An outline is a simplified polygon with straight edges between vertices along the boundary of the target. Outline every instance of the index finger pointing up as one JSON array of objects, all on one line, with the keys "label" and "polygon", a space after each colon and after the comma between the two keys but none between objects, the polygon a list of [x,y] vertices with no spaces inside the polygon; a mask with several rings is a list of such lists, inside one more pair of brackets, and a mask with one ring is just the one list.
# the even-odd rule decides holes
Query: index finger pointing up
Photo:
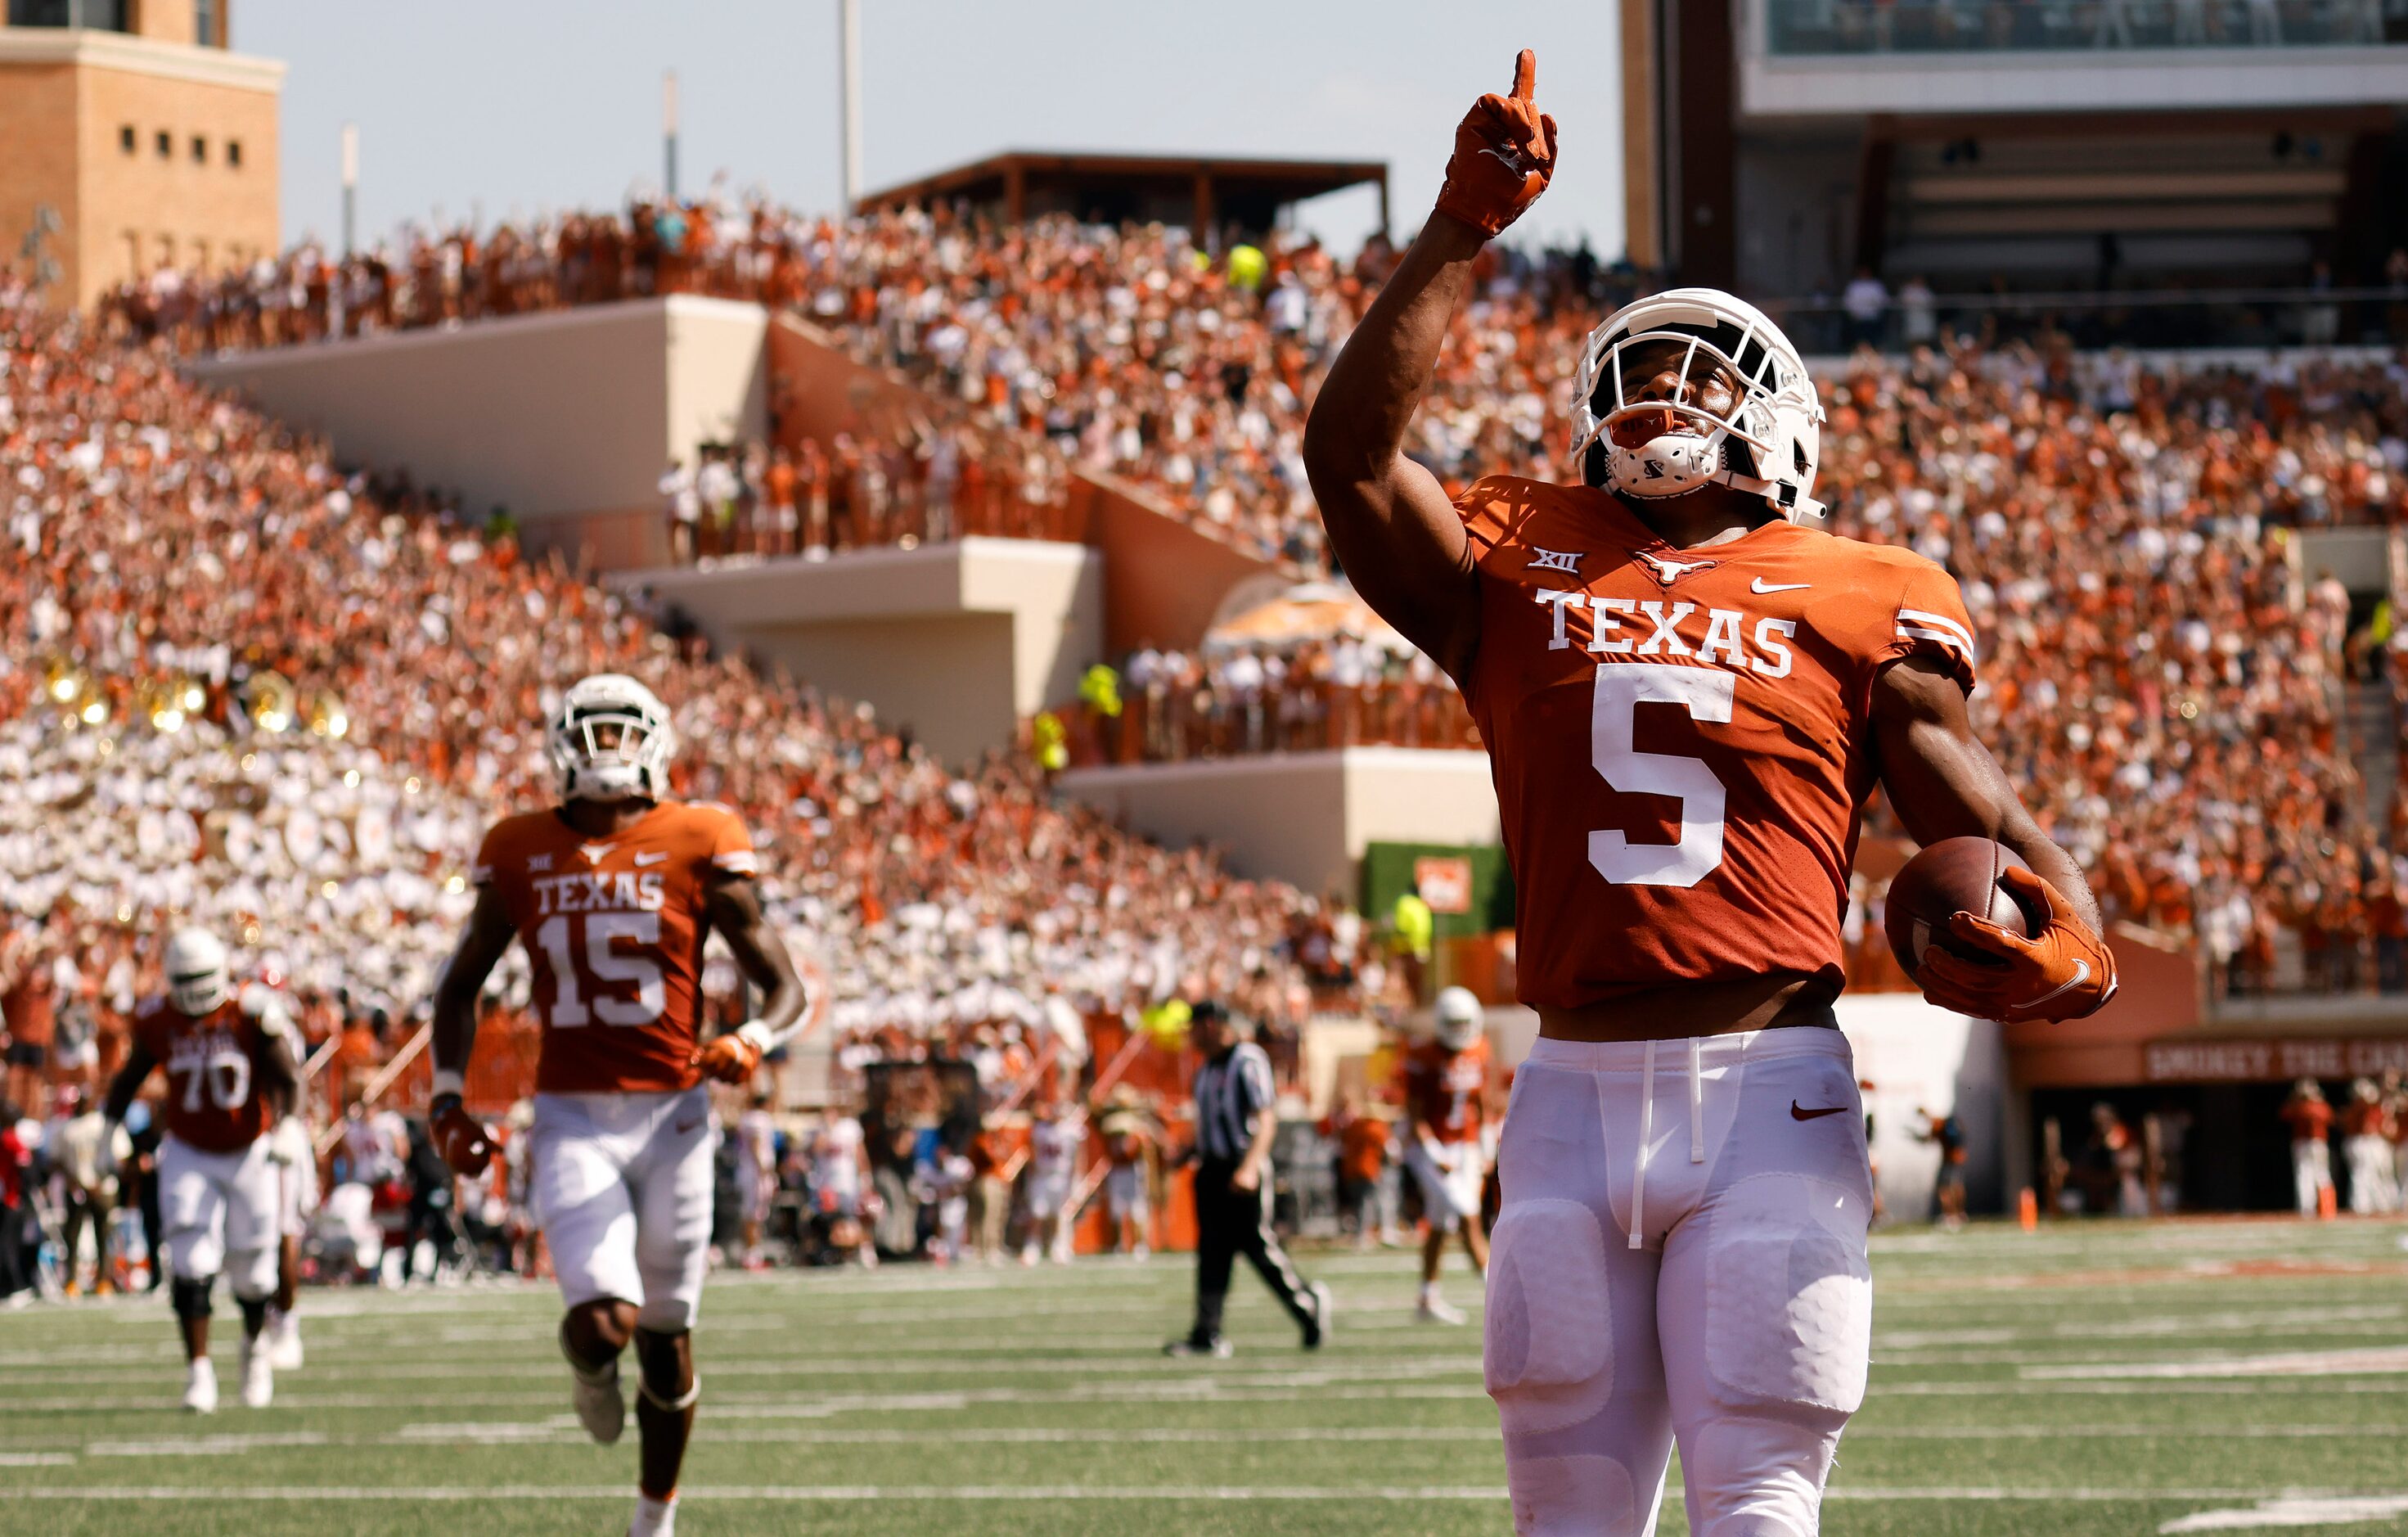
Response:
[{"label": "index finger pointing up", "polygon": [[1518,52],[1514,69],[1514,79],[1512,94],[1515,98],[1526,101],[1533,99],[1535,84],[1535,52],[1526,48]]}]

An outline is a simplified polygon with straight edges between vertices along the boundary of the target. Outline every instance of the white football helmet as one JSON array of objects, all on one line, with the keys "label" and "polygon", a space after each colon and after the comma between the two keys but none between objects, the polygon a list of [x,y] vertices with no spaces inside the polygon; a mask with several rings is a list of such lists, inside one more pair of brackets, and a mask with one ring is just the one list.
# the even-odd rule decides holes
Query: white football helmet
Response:
[{"label": "white football helmet", "polygon": [[228,952],[221,940],[208,929],[188,927],[174,933],[167,941],[163,961],[170,1004],[185,1015],[196,1017],[207,1015],[224,1004],[231,992],[231,972]]},{"label": "white football helmet", "polygon": [[[1590,483],[1631,498],[1669,497],[1714,482],[1761,496],[1790,522],[1824,515],[1825,508],[1811,496],[1819,456],[1819,427],[1826,415],[1798,350],[1767,316],[1727,292],[1682,287],[1640,299],[1619,310],[1589,335],[1575,386],[1573,460]],[[1669,373],[1675,388],[1668,398],[1658,382]],[[1602,448],[1601,466],[1590,461],[1591,448]]]},{"label": "white football helmet", "polygon": [[548,731],[547,751],[560,776],[563,799],[617,799],[632,797],[662,797],[667,786],[666,768],[675,750],[674,731],[667,708],[640,682],[622,674],[594,674],[568,688]]},{"label": "white football helmet", "polygon": [[1475,995],[1463,986],[1450,986],[1440,991],[1436,999],[1434,1009],[1437,1041],[1450,1051],[1464,1051],[1483,1036],[1485,1028],[1484,1009]]}]

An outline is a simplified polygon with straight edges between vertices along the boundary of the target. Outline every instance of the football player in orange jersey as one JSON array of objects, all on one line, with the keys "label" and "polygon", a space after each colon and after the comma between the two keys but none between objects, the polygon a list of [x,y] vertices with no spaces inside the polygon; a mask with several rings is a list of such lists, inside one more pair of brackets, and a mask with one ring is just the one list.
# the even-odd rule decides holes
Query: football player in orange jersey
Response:
[{"label": "football player in orange jersey", "polygon": [[163,958],[167,992],[136,1012],[128,1056],[106,1097],[104,1149],[115,1146],[116,1130],[154,1069],[165,1070],[169,1091],[159,1107],[165,1128],[157,1163],[165,1262],[189,1363],[183,1407],[201,1414],[214,1412],[219,1395],[208,1342],[213,1284],[222,1268],[243,1317],[241,1395],[246,1406],[264,1409],[273,1401],[272,1354],[263,1336],[276,1286],[282,1220],[280,1147],[271,1129],[296,1096],[299,1078],[289,1019],[265,995],[236,999],[226,946],[207,929],[186,928],[169,937]]},{"label": "football player in orange jersey", "polygon": [[1452,674],[1487,746],[1518,891],[1518,992],[1541,1021],[1503,1130],[1484,1343],[1487,1386],[1498,1404],[1518,1530],[1625,1534],[1653,1531],[1670,1446],[1680,1445],[1691,1530],[1704,1537],[1813,1532],[1837,1437],[1864,1393],[1870,1343],[1869,1180],[1856,1076],[1830,1007],[1844,980],[1840,926],[1861,811],[1878,784],[1919,840],[1979,834],[2003,841],[2033,868],[2001,877],[2034,920],[2027,940],[1958,913],[1952,935],[1996,964],[1928,951],[1918,978],[1935,1003],[1987,1019],[2070,1019],[2096,1010],[2113,992],[2114,970],[2082,872],[2038,827],[1968,721],[1976,642],[1953,579],[1912,552],[1841,539],[1810,527],[1822,407],[1797,351],[1766,317],[1723,292],[1678,289],[1627,306],[1587,339],[1575,401],[1574,485],[1492,477],[1453,499],[1402,446],[1481,250],[1541,194],[1555,164],[1555,125],[1534,107],[1534,59],[1522,53],[1511,94],[1483,96],[1461,123],[1439,204],[1327,375],[1306,429],[1305,458],[1334,550],[1367,601]]},{"label": "football player in orange jersey", "polygon": [[1460,1326],[1465,1314],[1442,1300],[1438,1279],[1448,1236],[1459,1232],[1475,1271],[1485,1274],[1489,1250],[1482,1224],[1482,1202],[1488,1164],[1483,1138],[1492,1064],[1484,1007],[1466,987],[1443,988],[1436,1000],[1434,1038],[1415,1044],[1406,1056],[1403,1072],[1408,1135],[1403,1159],[1417,1180],[1427,1222],[1417,1316],[1424,1321]]},{"label": "football player in orange jersey", "polygon": [[[618,1358],[632,1342],[638,1357],[641,1470],[632,1537],[673,1532],[676,1486],[699,1391],[689,1342],[707,1263],[718,1128],[702,1078],[744,1085],[802,1016],[806,994],[784,947],[766,920],[754,881],[758,864],[742,823],[724,808],[664,799],[674,740],[667,709],[636,679],[604,673],[571,686],[549,729],[548,750],[562,781],[558,806],[503,819],[487,835],[473,865],[478,901],[435,996],[433,1133],[448,1163],[466,1177],[483,1171],[493,1140],[461,1105],[481,986],[515,938],[527,949],[542,1032],[532,1137],[532,1201],[567,1310],[560,1333],[579,1419],[598,1443],[615,1443],[625,1421]],[[703,945],[716,932],[764,998],[759,1016],[705,1044],[698,1040]]]}]

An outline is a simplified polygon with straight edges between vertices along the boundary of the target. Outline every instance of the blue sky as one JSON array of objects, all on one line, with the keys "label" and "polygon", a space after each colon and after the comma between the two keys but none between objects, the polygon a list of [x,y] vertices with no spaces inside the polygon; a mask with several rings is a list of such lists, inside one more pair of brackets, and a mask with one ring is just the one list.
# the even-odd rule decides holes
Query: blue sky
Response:
[{"label": "blue sky", "polygon": [[[1387,160],[1398,233],[1411,233],[1436,194],[1455,124],[1473,95],[1508,87],[1515,50],[1538,49],[1540,102],[1561,122],[1561,166],[1550,194],[1523,223],[1551,239],[1584,235],[1606,256],[1623,248],[1617,7],[1607,0],[1487,0],[1477,6],[1403,0],[1169,7],[1125,0],[863,0],[864,174],[871,189],[1006,148],[1215,152]],[[659,185],[661,72],[677,70],[681,102],[681,184],[691,191],[718,171],[806,208],[834,208],[840,183],[835,0],[419,0],[408,6],[244,0],[232,7],[235,48],[289,64],[281,121],[285,235],[339,235],[339,128],[356,122],[362,139],[361,236],[370,239],[407,219],[480,211],[486,222],[544,209],[617,204],[636,184]],[[1302,212],[1305,225],[1351,251],[1377,218],[1369,193],[1322,198]]]}]

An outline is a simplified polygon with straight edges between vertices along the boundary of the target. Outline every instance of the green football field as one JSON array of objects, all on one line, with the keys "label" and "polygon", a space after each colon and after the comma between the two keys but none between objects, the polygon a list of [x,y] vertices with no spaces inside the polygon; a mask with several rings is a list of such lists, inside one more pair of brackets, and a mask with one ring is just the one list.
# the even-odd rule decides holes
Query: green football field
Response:
[{"label": "green football field", "polygon": [[[681,1520],[681,1532],[1013,1533],[1453,1533],[1508,1530],[1496,1415],[1480,1389],[1478,1331],[1417,1326],[1406,1256],[1306,1255],[1338,1292],[1340,1326],[1326,1351],[1305,1357],[1254,1280],[1241,1272],[1232,1314],[1234,1360],[1168,1362],[1156,1347],[1182,1323],[1189,1271],[1182,1257],[1005,1271],[909,1269],[716,1279],[697,1342],[705,1389]],[[2152,1533],[2313,1528],[2343,1537],[2408,1530],[2408,1259],[2397,1224],[2229,1222],[1894,1233],[1875,1240],[1879,1291],[1872,1392],[1843,1443],[1824,1530],[1840,1534]],[[205,1421],[178,1412],[180,1377],[163,1301],[120,1300],[0,1314],[0,1532],[367,1533],[614,1533],[624,1530],[634,1473],[633,1442],[598,1449],[569,1420],[549,1286],[311,1293],[303,1303],[309,1359],[265,1413],[240,1409],[224,1353],[225,1408]],[[1676,1475],[1662,1530],[1682,1533]],[[1475,1300],[1456,1258],[1450,1295]]]}]

